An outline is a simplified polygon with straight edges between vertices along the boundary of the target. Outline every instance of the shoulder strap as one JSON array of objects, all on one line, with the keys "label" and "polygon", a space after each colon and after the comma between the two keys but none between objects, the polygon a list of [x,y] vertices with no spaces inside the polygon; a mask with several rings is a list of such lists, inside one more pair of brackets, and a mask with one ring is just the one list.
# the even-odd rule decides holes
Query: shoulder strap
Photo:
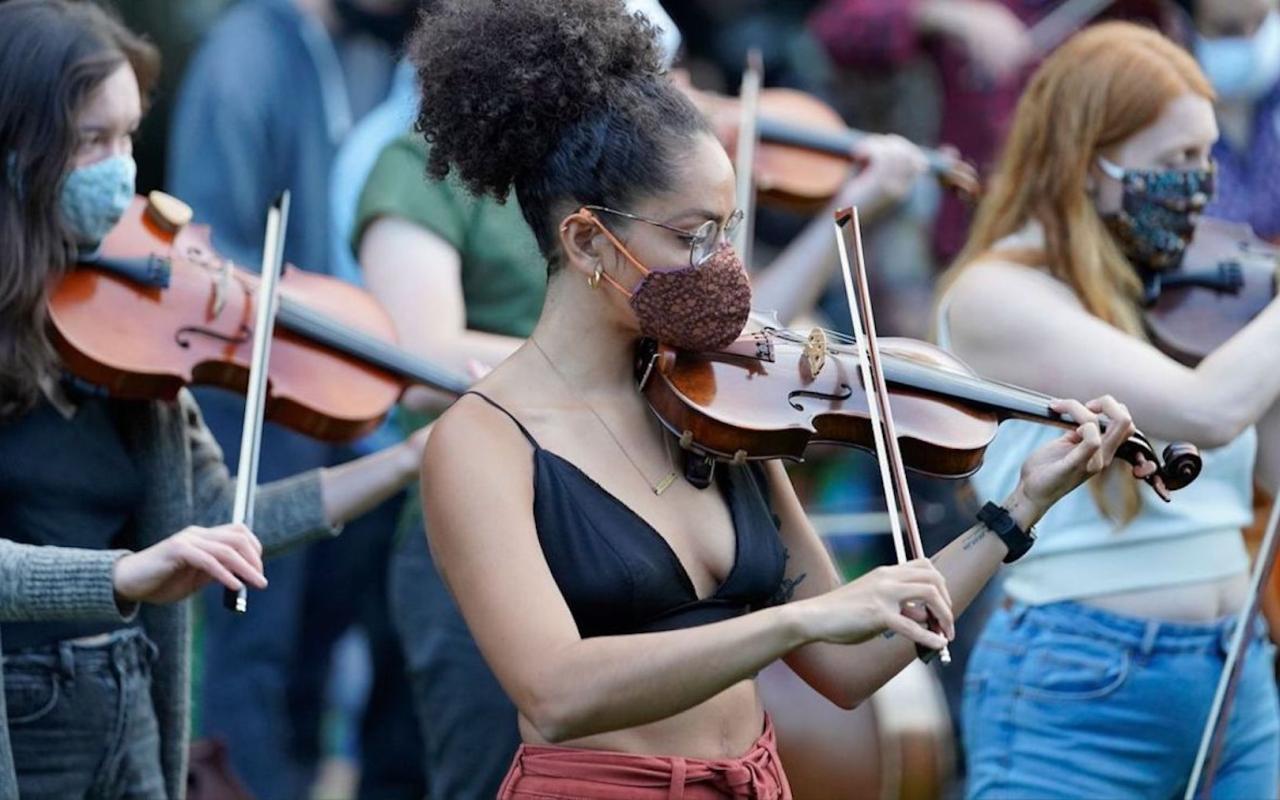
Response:
[{"label": "shoulder strap", "polygon": [[509,411],[486,395],[478,391],[471,390],[464,392],[462,396],[469,395],[473,395],[481,399],[507,416],[517,427],[522,434],[534,449],[541,449],[537,441],[523,424]]}]

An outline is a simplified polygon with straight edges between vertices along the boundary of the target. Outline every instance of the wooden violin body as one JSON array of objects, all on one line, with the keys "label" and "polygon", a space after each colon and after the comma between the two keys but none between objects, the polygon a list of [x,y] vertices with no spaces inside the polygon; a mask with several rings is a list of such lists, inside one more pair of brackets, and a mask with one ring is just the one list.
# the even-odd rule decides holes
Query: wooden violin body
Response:
[{"label": "wooden violin body", "polygon": [[[720,459],[738,461],[780,458],[800,460],[810,443],[827,443],[872,449],[872,432],[853,348],[830,345],[817,331],[804,340],[767,331],[742,338],[723,353],[691,353],[660,347],[642,354],[639,377],[649,405],[685,448]],[[900,446],[907,467],[920,473],[956,479],[976,472],[1002,420],[1014,417],[1063,427],[1074,424],[1049,409],[1050,398],[1010,386],[983,381],[954,356],[935,346],[918,340],[887,338],[881,340]],[[1189,484],[1200,473],[1199,451],[1187,444],[1169,445],[1161,456],[1141,434],[1135,434],[1117,455],[1133,463],[1140,459],[1156,461],[1164,488],[1175,490]]]},{"label": "wooden violin body", "polygon": [[[728,460],[783,458],[799,462],[810,444],[851,444],[862,449],[871,449],[870,424],[856,364],[852,359],[832,359],[814,375],[801,346],[785,341],[774,341],[767,357],[720,353],[690,353],[663,348],[657,354],[654,374],[645,386],[645,394],[657,414],[677,436],[689,432],[698,450]],[[980,466],[985,448],[993,439],[998,421],[994,415],[967,408],[955,408],[955,414],[928,395],[905,392],[893,396],[895,416],[900,418],[901,446],[909,464],[929,466],[923,470],[938,476],[961,477],[971,474]],[[954,367],[954,357],[925,343],[906,339],[883,338],[884,353],[916,358],[944,368]],[[777,392],[768,391],[763,384],[777,384]],[[934,436],[938,430],[946,430],[947,438]],[[748,442],[742,431],[752,431]]]},{"label": "wooden violin body", "polygon": [[1151,341],[1164,352],[1184,364],[1194,366],[1257,316],[1275,298],[1280,267],[1280,247],[1260,239],[1247,224],[1229,222],[1214,218],[1202,218],[1197,226],[1195,235],[1178,267],[1172,270],[1147,273],[1144,321]]},{"label": "wooden violin body", "polygon": [[[78,377],[105,388],[112,395],[129,398],[172,398],[183,385],[198,384],[244,391],[251,358],[257,276],[216,255],[206,226],[182,225],[170,233],[148,200],[138,197],[95,255],[109,264],[151,260],[168,272],[167,286],[149,286],[100,267],[82,266],[71,271],[52,293],[49,306],[54,341],[65,366]],[[392,320],[372,296],[347,282],[291,268],[282,276],[276,334],[271,349],[267,418],[321,440],[351,440],[376,428],[410,381],[461,392],[464,383],[398,349]]]}]

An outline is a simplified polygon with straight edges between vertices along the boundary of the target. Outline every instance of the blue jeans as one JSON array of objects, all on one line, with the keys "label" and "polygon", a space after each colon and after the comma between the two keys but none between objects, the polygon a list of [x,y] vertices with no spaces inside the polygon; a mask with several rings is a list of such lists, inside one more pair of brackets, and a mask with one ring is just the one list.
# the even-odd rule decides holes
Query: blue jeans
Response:
[{"label": "blue jeans", "polygon": [[431,800],[493,800],[520,743],[516,709],[484,660],[458,608],[433,563],[422,531],[420,506],[414,503],[405,518],[410,527],[392,559],[390,586],[392,616],[403,642],[414,702],[422,728]]},{"label": "blue jeans", "polygon": [[139,628],[126,628],[107,635],[104,644],[85,646],[65,642],[5,656],[3,668],[10,734],[20,793],[23,800],[127,800],[166,800],[160,757],[159,731],[150,694],[152,665],[157,650]]},{"label": "blue jeans", "polygon": [[[1117,615],[1071,602],[1032,607],[1011,603],[996,611],[972,655],[966,677],[963,723],[968,759],[968,798],[1011,798],[1116,799],[1182,797],[1225,659],[1235,617],[1210,624],[1169,623]],[[1249,644],[1214,786],[1214,798],[1274,798],[1280,773],[1280,715],[1273,669],[1275,650],[1258,623]]]}]

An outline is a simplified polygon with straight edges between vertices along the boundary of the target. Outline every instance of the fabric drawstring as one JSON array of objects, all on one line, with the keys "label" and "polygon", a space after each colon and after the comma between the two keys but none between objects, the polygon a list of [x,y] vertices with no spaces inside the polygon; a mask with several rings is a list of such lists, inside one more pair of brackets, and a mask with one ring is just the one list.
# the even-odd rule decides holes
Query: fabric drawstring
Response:
[{"label": "fabric drawstring", "polygon": [[772,726],[767,717],[764,731],[747,755],[733,759],[700,759],[646,755],[562,747],[521,745],[499,797],[519,796],[522,782],[529,780],[541,782],[535,792],[547,790],[546,781],[573,781],[576,787],[585,781],[615,788],[622,786],[649,790],[657,798],[665,790],[667,800],[684,800],[692,788],[709,788],[733,800],[789,800],[790,794],[778,754]]}]

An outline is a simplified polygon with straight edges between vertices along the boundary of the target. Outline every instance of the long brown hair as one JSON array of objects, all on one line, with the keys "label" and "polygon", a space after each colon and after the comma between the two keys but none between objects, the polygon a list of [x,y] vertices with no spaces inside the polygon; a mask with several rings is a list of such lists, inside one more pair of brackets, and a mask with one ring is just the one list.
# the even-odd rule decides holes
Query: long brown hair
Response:
[{"label": "long brown hair", "polygon": [[159,68],[159,52],[95,3],[60,0],[12,0],[0,4],[0,421],[25,412],[38,400],[40,378],[56,369],[56,358],[46,332],[47,288],[66,270],[74,251],[74,239],[61,217],[58,198],[78,145],[76,117],[92,92],[122,64],[130,64],[145,95],[153,84]]},{"label": "long brown hair", "polygon": [[[1073,36],[1037,69],[1020,101],[996,172],[978,210],[968,242],[940,284],[940,297],[969,266],[990,256],[997,243],[1032,222],[1040,223],[1046,236],[1043,251],[1000,252],[1000,257],[1043,268],[1071,287],[1089,313],[1132,335],[1142,336],[1139,304],[1141,281],[1100,218],[1087,189],[1089,171],[1100,153],[1153,123],[1170,101],[1189,92],[1213,100],[1212,88],[1190,54],[1156,31],[1123,21],[1094,25]],[[1113,509],[1101,480],[1094,480],[1090,486],[1101,508],[1114,520],[1125,523],[1135,517],[1141,504],[1134,481],[1123,483],[1120,511]]]}]

